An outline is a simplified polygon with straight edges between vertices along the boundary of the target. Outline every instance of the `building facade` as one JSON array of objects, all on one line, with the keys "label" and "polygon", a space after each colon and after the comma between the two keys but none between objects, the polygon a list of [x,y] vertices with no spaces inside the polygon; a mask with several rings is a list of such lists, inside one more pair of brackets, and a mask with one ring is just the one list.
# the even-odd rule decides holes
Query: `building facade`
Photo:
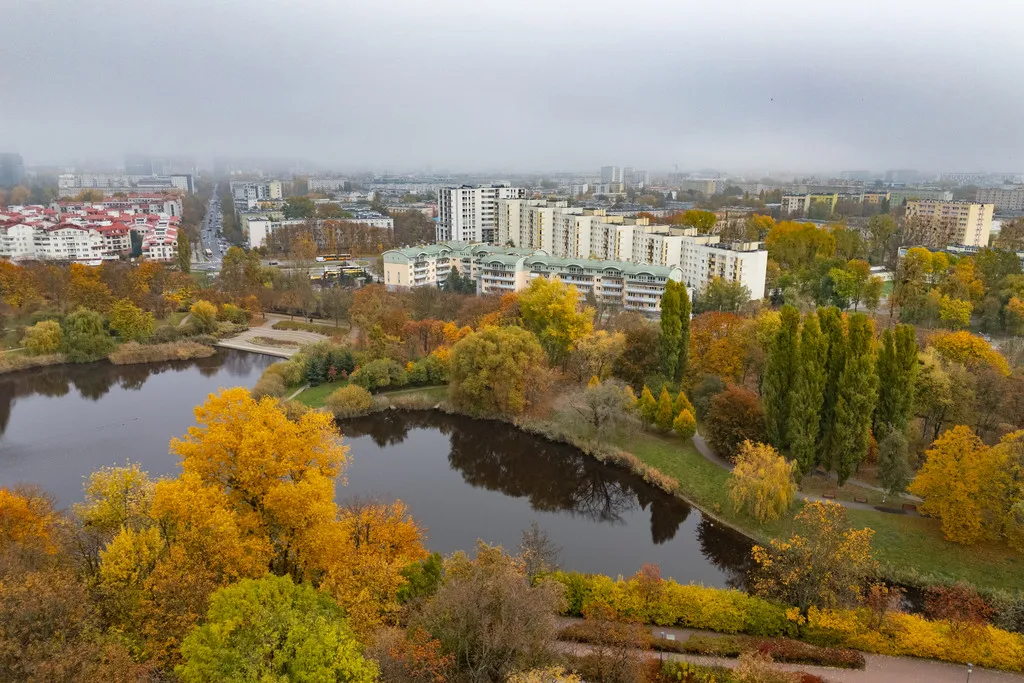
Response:
[{"label": "building facade", "polygon": [[961,201],[908,200],[906,206],[906,219],[920,222],[935,233],[932,243],[940,244],[944,243],[983,247],[988,245],[994,209],[993,203],[985,204]]},{"label": "building facade", "polygon": [[995,211],[1002,212],[1024,212],[1024,186],[1017,186],[1012,188],[985,188],[977,190],[976,200],[980,203],[988,203],[993,205]]},{"label": "building facade", "polygon": [[236,209],[241,210],[250,210],[255,209],[260,201],[283,200],[283,190],[281,181],[230,181],[230,188]]},{"label": "building facade", "polygon": [[13,187],[20,184],[24,177],[24,164],[21,155],[17,153],[0,153],[0,187]]},{"label": "building facade", "polygon": [[524,198],[526,194],[526,189],[501,185],[492,186],[467,186],[442,188],[438,190],[438,214],[436,236],[437,242],[454,241],[495,243],[497,235],[497,221],[498,201],[503,199]]}]

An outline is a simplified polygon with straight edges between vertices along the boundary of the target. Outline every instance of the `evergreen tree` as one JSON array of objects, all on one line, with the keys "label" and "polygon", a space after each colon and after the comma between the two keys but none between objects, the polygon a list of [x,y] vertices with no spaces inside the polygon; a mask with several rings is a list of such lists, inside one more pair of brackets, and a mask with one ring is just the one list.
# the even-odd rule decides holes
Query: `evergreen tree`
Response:
[{"label": "evergreen tree", "polygon": [[658,428],[666,431],[671,429],[676,415],[673,410],[673,400],[667,388],[663,387],[658,401],[657,410],[655,416],[655,423]]},{"label": "evergreen tree", "polygon": [[817,462],[821,414],[827,377],[826,367],[828,343],[820,328],[817,315],[812,312],[806,315],[800,337],[798,366],[792,389],[792,400],[788,417],[788,439],[791,455],[798,465],[797,478],[809,472]]},{"label": "evergreen tree", "polygon": [[905,434],[890,426],[884,426],[880,432],[875,432],[878,439],[878,476],[886,495],[896,496],[905,491],[906,487],[910,481],[912,473],[908,461],[908,444]]},{"label": "evergreen tree", "polygon": [[771,444],[780,451],[787,448],[788,415],[791,399],[791,391],[798,363],[798,338],[800,319],[799,313],[795,307],[786,304],[781,311],[782,324],[771,343],[762,386],[762,394],[768,439]]},{"label": "evergreen tree", "polygon": [[855,470],[868,451],[869,445],[871,420],[877,397],[878,380],[874,369],[873,324],[863,313],[849,316],[849,328],[846,352],[846,362],[839,382],[832,442],[832,462],[837,473],[838,482],[841,487]]},{"label": "evergreen tree", "polygon": [[679,358],[680,342],[682,332],[680,314],[681,303],[679,289],[684,287],[672,280],[667,280],[661,303],[659,349],[659,360],[662,373],[667,379],[672,380],[676,375]]},{"label": "evergreen tree", "polygon": [[643,389],[638,403],[639,413],[642,422],[649,426],[654,423],[657,411],[658,404],[650,389],[645,385]]},{"label": "evergreen tree", "polygon": [[913,326],[902,324],[896,326],[895,331],[886,329],[883,333],[877,361],[878,387],[878,399],[874,416],[874,432],[879,435],[888,426],[901,433],[905,431],[910,420],[913,408],[918,368],[918,347]]},{"label": "evergreen tree", "polygon": [[676,368],[675,378],[677,382],[682,383],[688,369],[689,346],[690,340],[690,320],[692,305],[685,284],[679,282],[678,287],[680,305],[679,309],[680,327],[679,351]]},{"label": "evergreen tree", "polygon": [[826,380],[821,415],[818,443],[818,463],[831,470],[833,466],[831,460],[832,450],[831,445],[833,437],[839,382],[845,363],[846,345],[845,323],[837,307],[827,307],[818,310],[819,326],[827,344],[826,363]]},{"label": "evergreen tree", "polygon": [[691,414],[695,414],[694,407],[683,391],[679,391],[673,404],[673,412],[677,415],[685,410],[689,411]]}]

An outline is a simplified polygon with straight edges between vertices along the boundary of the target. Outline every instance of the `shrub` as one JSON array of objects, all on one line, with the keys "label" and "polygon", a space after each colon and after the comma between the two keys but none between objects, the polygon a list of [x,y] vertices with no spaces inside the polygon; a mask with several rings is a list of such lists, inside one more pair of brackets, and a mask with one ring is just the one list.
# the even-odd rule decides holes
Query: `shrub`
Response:
[{"label": "shrub", "polygon": [[280,377],[286,386],[293,387],[300,385],[304,381],[305,375],[305,358],[300,354],[296,354],[286,361],[275,362],[264,371],[263,376],[272,375],[276,375]]},{"label": "shrub", "polygon": [[251,391],[252,396],[257,400],[267,396],[275,398],[280,398],[284,396],[287,390],[284,382],[279,375],[275,374],[268,375],[264,374],[256,384]]},{"label": "shrub", "polygon": [[79,308],[64,319],[62,326],[62,351],[70,362],[79,363],[95,361],[105,357],[114,349],[114,343],[104,328],[102,315],[97,312],[83,308]]},{"label": "shrub", "polygon": [[364,414],[373,406],[373,398],[369,391],[362,387],[350,384],[334,391],[325,399],[325,406],[333,413],[336,418],[344,418]]},{"label": "shrub", "polygon": [[692,393],[695,416],[698,420],[705,420],[710,409],[711,400],[726,389],[726,386],[722,379],[714,375],[705,375]]},{"label": "shrub", "polygon": [[757,395],[746,389],[732,384],[728,389],[718,394],[711,400],[706,422],[706,437],[709,444],[720,457],[734,458],[738,448],[744,441],[763,442],[767,441],[763,412]]},{"label": "shrub", "polygon": [[34,356],[57,353],[60,348],[62,341],[62,331],[59,321],[47,320],[26,328],[22,342],[29,354]]},{"label": "shrub", "polygon": [[221,306],[217,315],[217,320],[226,321],[236,324],[248,324],[250,317],[249,312],[233,304],[227,303]]},{"label": "shrub", "polygon": [[367,363],[356,370],[350,377],[350,381],[354,384],[372,392],[388,387],[400,387],[408,384],[408,376],[404,369],[396,361],[388,359],[378,359]]},{"label": "shrub", "polygon": [[307,331],[327,335],[332,334],[332,329],[326,325],[322,324],[311,324],[306,322],[289,320],[282,320],[273,324],[272,328],[278,330]]},{"label": "shrub", "polygon": [[154,317],[152,313],[143,310],[136,306],[128,299],[123,298],[114,302],[108,315],[111,330],[121,338],[127,341],[142,341],[147,339],[151,336],[154,326]]},{"label": "shrub", "polygon": [[355,370],[355,364],[349,348],[332,344],[328,342],[319,342],[302,348],[305,361],[305,368],[304,373],[306,382],[313,386],[346,378]]},{"label": "shrub", "polygon": [[215,305],[205,300],[199,300],[190,307],[191,321],[194,330],[198,333],[214,333],[217,329],[217,309]]},{"label": "shrub", "polygon": [[186,329],[176,325],[165,325],[155,329],[148,341],[154,344],[159,344],[177,341],[188,334]]},{"label": "shrub", "polygon": [[180,341],[161,344],[140,344],[136,342],[125,343],[107,357],[113,364],[119,365],[176,360],[185,360],[212,356],[215,352],[215,348],[192,341]]}]

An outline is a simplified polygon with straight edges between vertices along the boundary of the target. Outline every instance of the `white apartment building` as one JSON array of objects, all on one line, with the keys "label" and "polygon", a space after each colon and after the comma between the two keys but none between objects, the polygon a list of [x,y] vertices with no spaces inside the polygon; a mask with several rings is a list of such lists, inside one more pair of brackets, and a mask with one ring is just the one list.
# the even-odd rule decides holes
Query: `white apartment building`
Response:
[{"label": "white apartment building", "polygon": [[346,186],[347,178],[320,178],[312,177],[307,179],[307,188],[309,193],[326,193],[344,190]]},{"label": "white apartment building", "polygon": [[442,188],[438,190],[438,217],[436,236],[438,242],[452,241],[479,242],[494,243],[497,238],[497,223],[498,201],[505,199],[524,198],[526,194],[526,189],[499,185],[492,186],[467,186]]},{"label": "white apartment building", "polygon": [[251,210],[257,207],[260,201],[283,200],[283,191],[281,181],[230,181],[230,188],[234,201],[235,207],[240,210]]},{"label": "white apartment building", "polygon": [[557,278],[576,287],[584,295],[591,293],[599,300],[652,316],[660,314],[660,302],[668,279],[681,282],[684,277],[680,268],[635,264],[609,260],[569,259],[548,256],[539,250],[531,254],[528,250],[452,242],[388,251],[383,254],[385,284],[390,290],[442,285],[453,269],[476,281],[478,293],[496,295],[523,290],[536,278]]},{"label": "white apartment building", "polygon": [[1010,188],[982,188],[977,191],[976,200],[980,203],[988,203],[993,204],[995,211],[1002,212],[1020,212],[1024,211],[1024,186],[1017,186]]},{"label": "white apartment building", "polygon": [[103,239],[99,232],[95,229],[83,226],[67,224],[63,224],[49,228],[43,228],[36,231],[34,235],[34,258],[42,260],[85,261],[101,261],[103,256]]},{"label": "white apartment building", "polygon": [[546,202],[542,200],[513,199],[500,201],[498,213],[498,244],[543,252],[553,257],[583,259],[612,260],[642,265],[678,267],[682,270],[682,279],[691,290],[697,290],[716,276],[740,282],[749,289],[752,300],[764,298],[768,254],[757,242],[728,244],[722,243],[717,235],[698,235],[696,229],[671,226],[648,225],[648,219],[606,215],[604,211],[569,207],[563,202]]},{"label": "white apartment building", "polygon": [[906,206],[906,218],[919,220],[930,226],[936,233],[943,233],[935,237],[944,237],[949,243],[962,245],[983,247],[988,245],[994,209],[993,204],[961,201],[908,200]]}]

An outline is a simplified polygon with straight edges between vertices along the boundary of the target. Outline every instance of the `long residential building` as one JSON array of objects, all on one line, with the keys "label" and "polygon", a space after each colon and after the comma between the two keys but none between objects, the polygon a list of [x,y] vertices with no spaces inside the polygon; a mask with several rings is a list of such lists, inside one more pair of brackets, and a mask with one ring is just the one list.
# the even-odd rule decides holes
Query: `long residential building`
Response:
[{"label": "long residential building", "polygon": [[739,282],[749,290],[752,299],[764,298],[768,255],[757,242],[741,243],[723,243],[717,235],[698,235],[696,229],[662,225],[650,225],[648,219],[608,215],[604,210],[568,207],[565,202],[548,202],[541,200],[514,199],[499,201],[498,224],[498,244],[540,251],[555,257],[578,259],[612,260],[636,264],[681,268],[686,286],[695,291],[716,277]]},{"label": "long residential building", "polygon": [[1024,211],[1024,186],[1017,186],[1010,188],[982,188],[977,191],[976,200],[981,203],[990,203],[994,206],[994,210],[998,212],[1020,212]]},{"label": "long residential building", "polygon": [[61,174],[58,178],[58,198],[72,198],[87,190],[98,190],[109,196],[115,193],[139,192],[178,191],[190,194],[195,193],[195,183],[193,174],[146,175],[90,173],[79,173],[75,174]]},{"label": "long residential building", "polygon": [[453,270],[476,281],[478,294],[500,294],[523,290],[536,278],[557,278],[576,287],[583,295],[592,294],[598,301],[653,316],[659,314],[661,300],[667,280],[683,281],[683,271],[677,267],[643,265],[611,260],[571,259],[550,256],[542,251],[510,247],[502,248],[479,243],[449,242],[387,251],[383,253],[385,285],[390,289],[404,289],[423,286],[441,286]]},{"label": "long residential building", "polygon": [[937,244],[954,244],[983,247],[988,245],[994,209],[993,204],[958,201],[908,200],[906,206],[906,219],[919,221],[935,233],[931,242]]},{"label": "long residential building", "polygon": [[62,200],[51,203],[50,208],[61,214],[68,213],[82,213],[112,211],[123,212],[135,214],[156,215],[162,214],[172,217],[181,217],[183,212],[181,198],[172,195],[156,194],[133,193],[122,196],[111,196],[99,201]]},{"label": "long residential building", "polygon": [[781,211],[785,215],[807,216],[811,209],[816,206],[825,206],[827,215],[831,215],[835,210],[839,202],[851,202],[866,205],[881,205],[885,202],[890,200],[890,193],[886,191],[866,191],[857,193],[835,192],[825,192],[791,193],[783,194],[781,198]]},{"label": "long residential building", "polygon": [[511,187],[503,185],[481,186],[472,186],[467,185],[459,187],[446,187],[438,190],[438,215],[436,231],[437,242],[452,241],[495,243],[497,235],[497,223],[498,201],[505,199],[524,198],[528,192],[523,188]]},{"label": "long residential building", "polygon": [[283,200],[283,190],[281,181],[230,181],[230,189],[236,209],[244,211],[255,209],[261,201]]}]

